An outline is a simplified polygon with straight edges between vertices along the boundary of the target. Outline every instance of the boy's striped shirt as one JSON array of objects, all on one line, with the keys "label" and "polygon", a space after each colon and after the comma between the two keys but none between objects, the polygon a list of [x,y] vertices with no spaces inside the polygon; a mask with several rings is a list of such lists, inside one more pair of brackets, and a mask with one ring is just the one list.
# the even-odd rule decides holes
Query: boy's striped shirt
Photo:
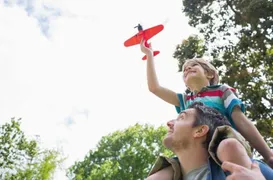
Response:
[{"label": "boy's striped shirt", "polygon": [[179,103],[180,101],[180,107],[176,106],[175,106],[178,113],[188,108],[188,106],[194,102],[201,102],[208,106],[215,108],[228,118],[233,128],[235,128],[235,125],[231,117],[232,111],[234,107],[238,105],[241,108],[242,112],[245,112],[244,104],[242,102],[237,96],[236,91],[235,89],[227,85],[214,85],[212,86],[208,86],[203,88],[199,93],[195,94],[193,92],[189,94],[182,94],[178,93]]}]

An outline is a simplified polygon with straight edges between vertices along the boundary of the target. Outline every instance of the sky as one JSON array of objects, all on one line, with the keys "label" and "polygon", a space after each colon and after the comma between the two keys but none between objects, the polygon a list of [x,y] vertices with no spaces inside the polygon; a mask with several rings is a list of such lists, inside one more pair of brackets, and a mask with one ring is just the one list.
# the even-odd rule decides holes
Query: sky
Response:
[{"label": "sky", "polygon": [[[146,61],[141,60],[143,54],[138,46],[124,47],[123,43],[127,39],[137,33],[136,24],[141,23],[144,29],[160,24],[164,24],[164,30],[151,39],[154,50],[160,50],[160,54],[155,57],[155,64],[160,84],[177,92],[183,92],[185,88],[182,79],[182,75],[178,71],[177,60],[172,57],[176,46],[191,34],[196,33],[196,30],[190,27],[187,19],[182,12],[182,2],[178,0],[171,1],[159,0],[140,0],[136,1],[126,0],[0,0],[0,81],[1,85],[0,94],[0,125],[8,121],[13,117],[22,119],[22,128],[28,136],[38,136],[44,147],[61,149],[68,158],[64,163],[64,168],[71,166],[75,161],[82,160],[89,150],[95,148],[101,137],[118,130],[124,129],[137,123],[143,124],[147,123],[155,126],[164,125],[169,120],[177,115],[174,107],[164,102],[148,91],[146,77]],[[58,171],[54,178],[58,180],[66,179],[64,171]]]}]

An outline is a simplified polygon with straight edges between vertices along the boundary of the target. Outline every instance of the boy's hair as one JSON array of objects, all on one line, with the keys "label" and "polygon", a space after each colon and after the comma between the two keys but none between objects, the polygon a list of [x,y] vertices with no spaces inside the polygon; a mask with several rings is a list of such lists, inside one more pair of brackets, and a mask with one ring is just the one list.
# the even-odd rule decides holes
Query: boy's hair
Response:
[{"label": "boy's hair", "polygon": [[209,128],[209,130],[207,134],[205,142],[203,142],[205,148],[208,148],[208,146],[211,140],[215,130],[217,127],[227,125],[227,126],[231,126],[231,125],[227,118],[223,115],[217,110],[211,107],[205,105],[201,102],[195,102],[188,107],[196,110],[195,121],[193,124],[193,127],[196,127],[200,125],[207,125]]},{"label": "boy's hair", "polygon": [[183,73],[184,71],[185,66],[189,63],[195,62],[201,65],[204,70],[210,75],[213,75],[213,77],[210,81],[210,85],[217,85],[219,82],[219,76],[217,71],[215,67],[210,63],[202,58],[194,58],[192,59],[187,59],[183,65],[182,69]]}]

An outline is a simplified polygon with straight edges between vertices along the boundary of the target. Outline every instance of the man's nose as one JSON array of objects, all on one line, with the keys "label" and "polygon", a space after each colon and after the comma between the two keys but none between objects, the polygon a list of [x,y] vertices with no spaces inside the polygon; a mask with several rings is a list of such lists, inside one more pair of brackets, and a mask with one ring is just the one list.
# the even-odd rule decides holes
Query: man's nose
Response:
[{"label": "man's nose", "polygon": [[171,128],[171,126],[172,128],[174,124],[174,120],[170,120],[167,122],[167,126]]}]

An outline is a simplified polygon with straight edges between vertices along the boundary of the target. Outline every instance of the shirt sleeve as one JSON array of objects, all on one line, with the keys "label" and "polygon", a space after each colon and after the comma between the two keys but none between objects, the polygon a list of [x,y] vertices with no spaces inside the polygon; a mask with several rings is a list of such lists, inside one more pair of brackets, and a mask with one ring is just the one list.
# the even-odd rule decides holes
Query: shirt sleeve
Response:
[{"label": "shirt sleeve", "polygon": [[179,106],[175,106],[176,110],[178,114],[182,111],[185,110],[185,104],[184,95],[180,93],[177,94],[179,101],[180,106],[179,104]]},{"label": "shirt sleeve", "polygon": [[245,112],[245,107],[241,100],[238,97],[236,93],[236,89],[233,88],[226,85],[224,85],[220,88],[222,88],[223,96],[222,94],[222,99],[224,103],[224,106],[226,110],[229,117],[231,117],[232,112],[234,107],[237,106],[239,106],[244,114]]},{"label": "shirt sleeve", "polygon": [[173,176],[173,180],[180,180],[182,177],[181,169],[178,158],[168,158],[163,156],[159,156],[153,166],[150,172],[149,172],[147,177],[148,177],[154,174],[167,167],[172,166],[173,172],[174,172]]}]

